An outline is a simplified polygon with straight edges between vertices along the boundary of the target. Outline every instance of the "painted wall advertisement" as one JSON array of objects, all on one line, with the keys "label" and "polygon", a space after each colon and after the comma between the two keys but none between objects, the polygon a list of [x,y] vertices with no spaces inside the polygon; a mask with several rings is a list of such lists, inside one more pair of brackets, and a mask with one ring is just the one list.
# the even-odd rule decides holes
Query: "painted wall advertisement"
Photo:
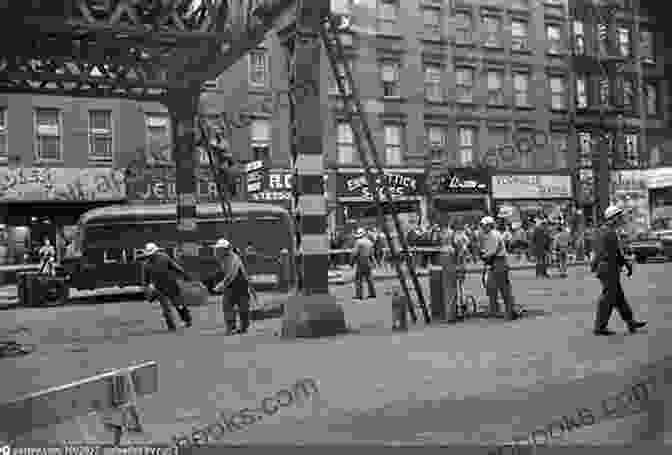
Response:
[{"label": "painted wall advertisement", "polygon": [[492,177],[492,192],[495,199],[513,200],[526,199],[572,199],[572,192],[571,177],[567,175],[497,175]]},{"label": "painted wall advertisement", "polygon": [[[146,167],[148,168],[135,169],[126,176],[126,191],[128,200],[136,202],[173,203],[177,200],[176,185],[176,171],[174,167]],[[216,185],[210,174],[209,170],[199,168],[198,183],[199,200],[203,202],[216,202],[219,200]]]},{"label": "painted wall advertisement", "polygon": [[650,211],[648,185],[648,175],[647,171],[641,170],[623,170],[621,171],[612,171],[610,181],[611,203],[622,207],[629,211],[630,215],[631,229],[636,232],[642,232],[647,230],[650,224]]},{"label": "painted wall advertisement", "polygon": [[126,192],[123,170],[108,168],[61,168],[39,167],[2,167],[0,171],[0,201],[47,201],[51,200],[64,201],[93,201],[120,200],[125,198]]}]

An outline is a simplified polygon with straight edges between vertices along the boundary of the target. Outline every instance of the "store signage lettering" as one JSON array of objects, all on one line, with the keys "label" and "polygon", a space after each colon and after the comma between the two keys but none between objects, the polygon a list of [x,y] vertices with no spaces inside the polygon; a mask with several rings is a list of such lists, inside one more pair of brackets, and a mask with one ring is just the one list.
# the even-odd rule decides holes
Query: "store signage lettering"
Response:
[{"label": "store signage lettering", "polygon": [[672,167],[666,167],[664,168],[658,168],[650,169],[646,171],[647,177],[647,184],[649,189],[663,188],[672,186]]},{"label": "store signage lettering", "polygon": [[[386,196],[386,192],[384,186],[388,188],[393,198],[405,196],[411,194],[416,193],[418,185],[416,179],[412,177],[395,174],[385,174],[382,176],[376,176],[374,180],[380,196],[383,200]],[[345,185],[348,192],[356,194],[366,199],[373,199],[368,183],[368,179],[364,174],[347,180]]]},{"label": "store signage lettering", "polygon": [[498,176],[493,176],[493,197],[501,199],[569,198],[572,197],[570,176],[554,175],[502,175]]},{"label": "store signage lettering", "polygon": [[489,191],[488,184],[488,179],[486,174],[477,170],[469,169],[455,169],[442,175],[437,175],[433,180],[433,191],[439,193],[479,194],[485,194]]},{"label": "store signage lettering", "polygon": [[42,201],[47,200],[78,201],[115,200],[124,199],[126,192],[123,171],[111,168],[59,168],[37,167],[27,168],[22,167],[18,168],[0,168],[0,200]]},{"label": "store signage lettering", "polygon": [[[129,200],[137,201],[158,202],[175,202],[177,198],[175,168],[147,168],[139,171],[136,175],[126,178],[126,186]],[[198,182],[198,191],[200,200],[213,202],[218,200],[218,194],[216,184],[206,171],[200,171]]]}]

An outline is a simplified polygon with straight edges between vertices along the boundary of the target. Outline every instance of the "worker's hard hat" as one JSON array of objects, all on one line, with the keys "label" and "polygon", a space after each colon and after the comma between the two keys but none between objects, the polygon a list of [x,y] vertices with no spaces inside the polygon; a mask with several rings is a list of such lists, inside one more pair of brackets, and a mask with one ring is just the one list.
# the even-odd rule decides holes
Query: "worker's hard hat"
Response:
[{"label": "worker's hard hat", "polygon": [[609,220],[614,218],[624,213],[623,209],[617,206],[613,205],[610,205],[604,212],[604,216],[605,220]]},{"label": "worker's hard hat", "polygon": [[145,247],[143,251],[143,256],[150,256],[154,254],[160,250],[159,246],[155,243],[154,242],[150,242],[145,245]]},{"label": "worker's hard hat", "polygon": [[231,243],[227,240],[223,238],[220,238],[216,243],[214,247],[216,249],[230,249],[231,247]]},{"label": "worker's hard hat", "polygon": [[486,216],[481,219],[480,223],[482,226],[489,225],[494,225],[495,223],[495,221],[493,217],[489,216]]}]

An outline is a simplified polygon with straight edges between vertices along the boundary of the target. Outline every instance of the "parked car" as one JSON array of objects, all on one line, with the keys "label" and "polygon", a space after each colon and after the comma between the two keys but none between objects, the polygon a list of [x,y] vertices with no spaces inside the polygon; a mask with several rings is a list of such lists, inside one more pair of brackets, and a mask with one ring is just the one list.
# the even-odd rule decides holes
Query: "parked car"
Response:
[{"label": "parked car", "polygon": [[672,218],[662,218],[654,221],[650,230],[635,237],[629,242],[628,249],[634,257],[636,262],[643,263],[652,258],[662,258],[666,260],[672,259]]}]

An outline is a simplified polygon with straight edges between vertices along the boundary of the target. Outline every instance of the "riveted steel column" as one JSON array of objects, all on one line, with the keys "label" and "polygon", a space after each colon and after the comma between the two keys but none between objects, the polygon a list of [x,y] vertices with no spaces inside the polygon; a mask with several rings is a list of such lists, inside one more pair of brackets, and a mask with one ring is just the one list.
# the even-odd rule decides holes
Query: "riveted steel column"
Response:
[{"label": "riveted steel column", "polygon": [[301,5],[297,19],[296,36],[294,44],[294,84],[296,133],[295,141],[297,153],[296,166],[298,179],[297,183],[300,194],[297,207],[300,214],[301,243],[300,248],[303,255],[301,265],[303,274],[304,294],[328,294],[328,256],[327,213],[324,186],[323,122],[320,114],[322,110],[320,99],[320,79],[322,55],[320,35],[319,33],[323,18],[329,11],[329,0],[304,0]]},{"label": "riveted steel column", "polygon": [[168,92],[166,104],[170,113],[173,144],[173,157],[176,167],[177,219],[177,228],[179,233],[181,256],[197,256],[198,248],[196,241],[198,237],[198,226],[196,220],[197,193],[198,189],[197,184],[198,152],[195,146],[196,134],[196,117],[198,110],[200,87],[195,85],[172,89]]}]

